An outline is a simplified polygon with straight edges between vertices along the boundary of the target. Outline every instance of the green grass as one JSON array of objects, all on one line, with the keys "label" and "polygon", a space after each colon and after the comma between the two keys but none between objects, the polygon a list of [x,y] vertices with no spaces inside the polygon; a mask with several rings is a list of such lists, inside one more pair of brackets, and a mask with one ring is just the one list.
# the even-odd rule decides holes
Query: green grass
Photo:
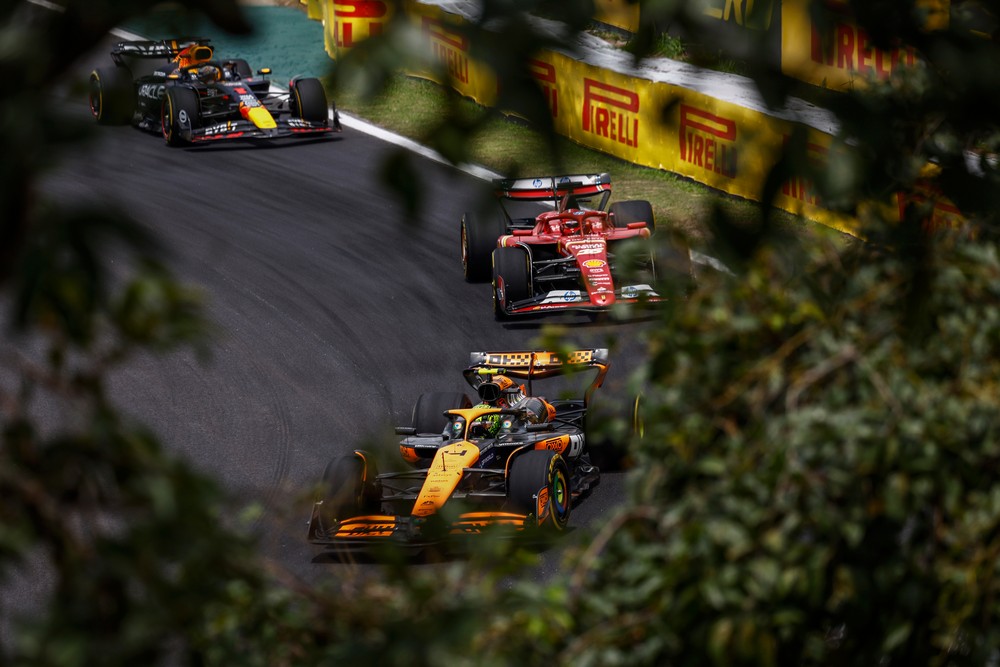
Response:
[{"label": "green grass", "polygon": [[[708,235],[703,224],[713,206],[721,207],[736,220],[751,224],[760,219],[760,206],[753,202],[733,197],[663,171],[638,166],[600,152],[589,149],[560,137],[556,146],[562,157],[563,173],[607,172],[611,174],[615,200],[642,199],[650,201],[659,224],[667,223],[696,241]],[[447,99],[446,91],[432,82],[400,75],[391,80],[384,93],[372,102],[346,92],[334,93],[338,108],[392,132],[423,142],[436,124]],[[497,116],[475,137],[470,150],[471,161],[507,176],[544,175],[556,173],[558,166],[541,136],[521,121]],[[800,233],[820,226],[780,211],[774,216],[778,225]],[[472,115],[485,113],[484,109],[471,101],[462,100],[463,110]]]}]

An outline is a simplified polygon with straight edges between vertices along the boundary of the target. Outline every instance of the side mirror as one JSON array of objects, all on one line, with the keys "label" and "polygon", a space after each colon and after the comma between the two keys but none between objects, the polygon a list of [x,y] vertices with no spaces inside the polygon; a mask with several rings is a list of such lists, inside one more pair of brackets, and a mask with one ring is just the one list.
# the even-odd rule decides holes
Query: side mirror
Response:
[{"label": "side mirror", "polygon": [[400,435],[409,436],[416,435],[416,428],[412,427],[398,426],[394,429],[396,434]]},{"label": "side mirror", "polygon": [[544,423],[531,424],[527,424],[525,428],[526,432],[534,432],[551,431],[553,427],[552,422],[542,422]]},{"label": "side mirror", "polygon": [[258,70],[258,74],[263,75],[270,75],[272,71],[270,67],[265,67]]}]

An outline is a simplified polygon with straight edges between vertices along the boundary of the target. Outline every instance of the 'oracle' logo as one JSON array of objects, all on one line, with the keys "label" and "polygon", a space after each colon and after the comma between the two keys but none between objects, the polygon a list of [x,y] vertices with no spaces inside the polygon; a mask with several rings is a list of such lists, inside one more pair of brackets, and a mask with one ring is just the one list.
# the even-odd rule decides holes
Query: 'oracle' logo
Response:
[{"label": "'oracle' logo", "polygon": [[632,91],[607,84],[585,77],[582,119],[582,130],[635,148],[638,144],[639,123],[638,114],[640,103],[638,94]]},{"label": "'oracle' logo", "polygon": [[730,178],[736,175],[737,153],[735,142],[736,134],[736,124],[735,120],[725,118],[681,103],[679,132],[680,150],[680,160]]}]

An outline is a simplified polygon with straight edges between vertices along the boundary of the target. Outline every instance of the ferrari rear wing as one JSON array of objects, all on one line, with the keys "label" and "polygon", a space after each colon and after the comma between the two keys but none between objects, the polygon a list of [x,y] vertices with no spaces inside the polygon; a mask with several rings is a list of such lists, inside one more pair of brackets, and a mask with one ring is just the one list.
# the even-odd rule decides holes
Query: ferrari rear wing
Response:
[{"label": "ferrari rear wing", "polygon": [[512,179],[498,179],[493,181],[496,196],[500,198],[525,201],[558,201],[566,196],[588,197],[611,190],[611,177],[607,172],[599,174],[582,174]]},{"label": "ferrari rear wing", "polygon": [[591,348],[570,351],[564,355],[558,352],[533,350],[523,351],[495,352],[484,351],[470,353],[470,366],[462,372],[470,386],[477,387],[494,373],[501,373],[511,377],[528,380],[541,379],[562,375],[590,368],[597,370],[597,375],[585,393],[585,402],[589,403],[590,397],[595,390],[602,385],[609,366],[609,352],[607,348]]},{"label": "ferrari rear wing", "polygon": [[112,48],[111,57],[116,63],[120,63],[123,57],[142,58],[163,58],[169,60],[177,56],[181,50],[193,45],[210,46],[210,38],[177,38],[151,41],[147,40],[124,41],[116,43]]}]

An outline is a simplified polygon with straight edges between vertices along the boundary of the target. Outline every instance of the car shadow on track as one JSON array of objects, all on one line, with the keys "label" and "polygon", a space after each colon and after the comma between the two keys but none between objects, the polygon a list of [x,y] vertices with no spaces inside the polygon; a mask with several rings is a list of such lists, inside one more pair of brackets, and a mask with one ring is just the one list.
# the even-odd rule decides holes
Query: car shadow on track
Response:
[{"label": "car shadow on track", "polygon": [[[385,545],[379,549],[339,549],[331,548],[313,557],[310,562],[314,564],[345,565],[380,565],[395,564],[418,565],[434,565],[476,559],[482,554],[482,545],[476,545],[476,537],[470,536],[447,544],[436,544],[417,547],[400,545]],[[552,536],[543,535],[536,539],[517,538],[516,543],[509,546],[511,550],[517,549],[534,554],[541,554],[552,551],[562,544],[578,529],[569,526],[559,534]],[[497,550],[494,545],[491,550]]]},{"label": "car shadow on track", "polygon": [[219,140],[226,142],[217,144],[198,144],[178,147],[187,152],[219,152],[243,150],[257,150],[282,149],[305,145],[342,141],[345,137],[338,135],[303,139],[291,138],[265,139],[231,139]]}]

